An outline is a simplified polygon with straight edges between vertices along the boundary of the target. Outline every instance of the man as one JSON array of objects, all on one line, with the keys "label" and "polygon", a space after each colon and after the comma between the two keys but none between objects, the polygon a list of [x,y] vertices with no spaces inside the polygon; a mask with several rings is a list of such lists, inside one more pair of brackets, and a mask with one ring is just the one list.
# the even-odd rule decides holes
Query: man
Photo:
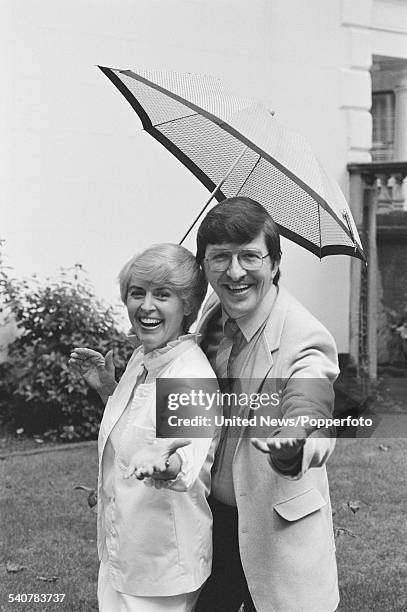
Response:
[{"label": "man", "polygon": [[[243,426],[237,438],[227,426],[223,429],[212,474],[211,506],[214,518],[214,552],[212,574],[205,585],[198,601],[197,612],[237,612],[244,601],[245,611],[270,612],[333,612],[338,606],[337,576],[328,483],[324,464],[335,446],[326,429],[289,427],[286,420],[280,427],[269,427],[259,440],[259,427]],[[213,208],[203,220],[197,234],[197,256],[215,293],[208,301],[199,326],[203,339],[202,345],[218,376],[231,378],[229,390],[272,394],[282,385],[281,403],[270,409],[272,416],[288,419],[303,415],[314,418],[328,419],[334,410],[332,385],[338,373],[337,356],[334,341],[323,325],[285,290],[279,286],[280,242],[277,226],[262,206],[249,198],[239,197],[225,200]],[[250,406],[242,416],[253,416]]]}]

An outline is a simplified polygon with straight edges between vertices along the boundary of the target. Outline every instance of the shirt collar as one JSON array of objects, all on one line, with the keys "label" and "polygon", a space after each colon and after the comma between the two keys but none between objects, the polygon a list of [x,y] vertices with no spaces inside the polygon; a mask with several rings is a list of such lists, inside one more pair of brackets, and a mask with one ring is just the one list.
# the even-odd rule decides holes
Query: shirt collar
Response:
[{"label": "shirt collar", "polygon": [[[273,284],[258,306],[250,313],[237,319],[236,322],[246,341],[249,343],[256,333],[262,326],[268,318],[278,293],[278,288]],[[226,322],[229,316],[222,308],[222,325],[223,329]]]},{"label": "shirt collar", "polygon": [[[153,373],[154,377],[159,370],[168,365],[180,354],[185,351],[185,342],[190,342],[191,345],[196,344],[200,334],[194,333],[191,333],[180,336],[179,338],[168,343],[164,346],[153,350],[146,354],[144,354],[143,346],[139,346],[138,351],[138,358],[141,364],[147,371],[150,378]],[[129,333],[128,338],[133,341],[137,337],[133,334]]]}]

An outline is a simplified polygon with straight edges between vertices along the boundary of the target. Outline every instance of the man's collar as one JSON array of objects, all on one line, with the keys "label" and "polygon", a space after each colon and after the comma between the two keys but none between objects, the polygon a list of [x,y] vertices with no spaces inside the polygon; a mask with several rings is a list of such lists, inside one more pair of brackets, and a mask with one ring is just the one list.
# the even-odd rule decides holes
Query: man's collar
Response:
[{"label": "man's collar", "polygon": [[[258,306],[253,311],[242,317],[235,320],[247,343],[251,340],[255,334],[265,322],[269,316],[273,305],[277,296],[278,288],[273,284]],[[222,322],[223,330],[226,320],[230,317],[222,308]]]}]

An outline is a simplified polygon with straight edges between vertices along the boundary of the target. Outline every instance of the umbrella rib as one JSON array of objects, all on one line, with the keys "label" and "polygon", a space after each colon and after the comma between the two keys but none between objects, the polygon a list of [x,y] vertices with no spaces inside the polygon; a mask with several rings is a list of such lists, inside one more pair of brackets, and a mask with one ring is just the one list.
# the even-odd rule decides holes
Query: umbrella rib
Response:
[{"label": "umbrella rib", "polygon": [[245,185],[251,176],[253,174],[261,159],[261,155],[259,155],[257,160],[256,162],[245,179],[240,187],[237,192],[236,195],[239,195]]},{"label": "umbrella rib", "polygon": [[249,147],[245,146],[239,153],[237,157],[233,162],[222,179],[218,183],[215,187],[206,203],[185,234],[179,243],[181,245],[189,234],[208,206],[211,201],[215,196],[215,195],[226,181],[247,151]]},{"label": "umbrella rib", "polygon": [[151,124],[156,128],[164,125],[173,123],[177,121],[183,120],[187,118],[198,116],[200,115],[197,113],[193,113],[191,114],[179,117],[159,123],[155,124]]}]

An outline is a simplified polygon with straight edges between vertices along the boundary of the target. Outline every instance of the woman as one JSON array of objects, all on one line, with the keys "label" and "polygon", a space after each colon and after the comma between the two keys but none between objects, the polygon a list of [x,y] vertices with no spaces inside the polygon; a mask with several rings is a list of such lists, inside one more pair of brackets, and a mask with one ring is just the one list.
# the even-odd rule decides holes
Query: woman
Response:
[{"label": "woman", "polygon": [[[123,611],[154,612],[163,610],[190,612],[193,608],[201,587],[210,574],[212,549],[211,534],[212,522],[210,510],[206,500],[210,486],[210,473],[215,447],[214,426],[207,431],[207,437],[191,440],[155,439],[155,395],[157,378],[205,379],[199,387],[212,394],[217,391],[216,377],[205,356],[196,343],[196,337],[186,333],[196,317],[207,288],[206,281],[192,254],[181,246],[161,243],[130,259],[119,274],[121,297],[127,308],[132,328],[141,343],[130,359],[124,374],[117,386],[107,361],[99,353],[83,348],[74,349],[70,361],[105,400],[114,389],[107,402],[99,432],[98,539],[100,563],[98,587],[99,608],[103,612]],[[183,380],[182,391],[187,393],[192,381]]]}]

